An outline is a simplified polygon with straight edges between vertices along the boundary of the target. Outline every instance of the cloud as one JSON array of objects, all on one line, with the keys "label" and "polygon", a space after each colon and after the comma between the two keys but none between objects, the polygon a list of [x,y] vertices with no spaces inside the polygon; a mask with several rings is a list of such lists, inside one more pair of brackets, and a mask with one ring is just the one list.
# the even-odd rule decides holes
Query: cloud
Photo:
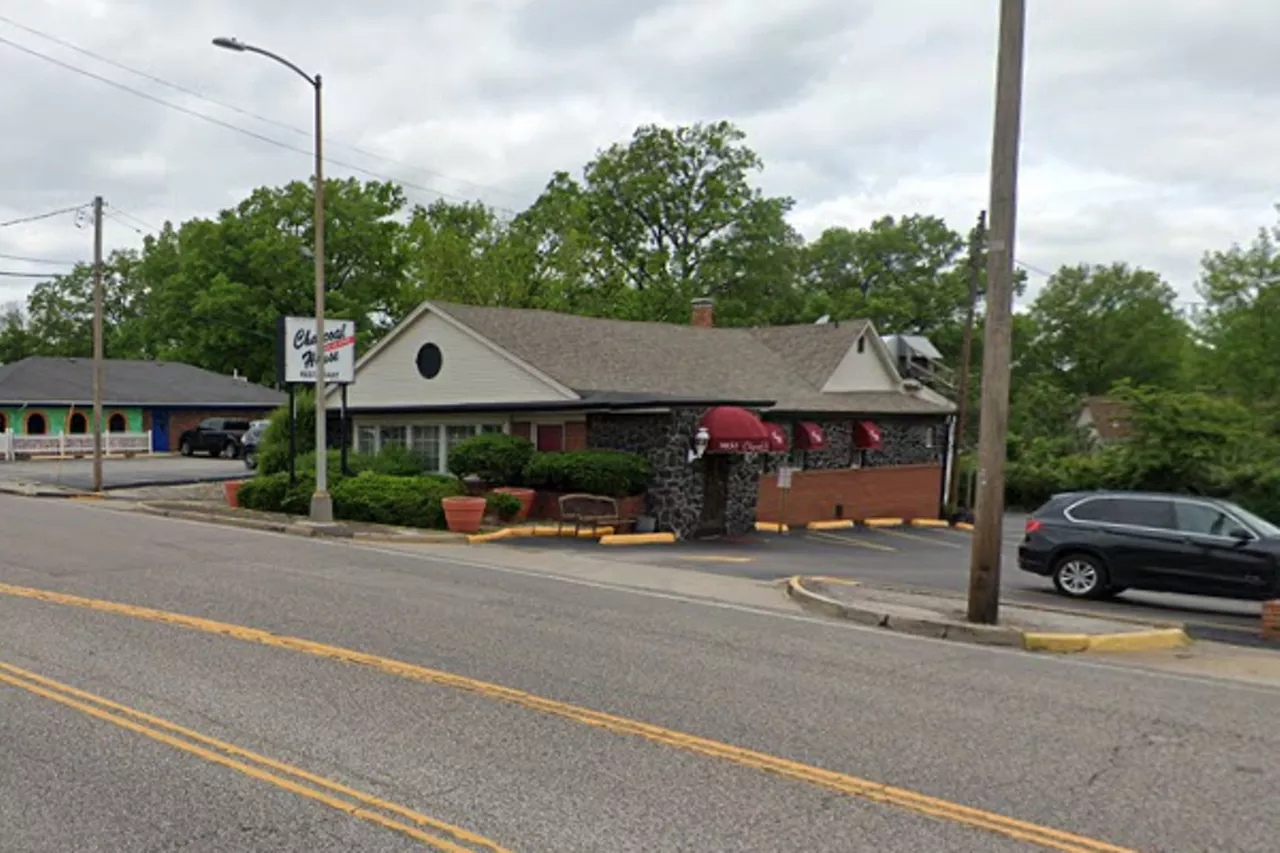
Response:
[{"label": "cloud", "polygon": [[[964,231],[986,204],[998,5],[921,0],[798,0],[782,5],[742,0],[443,0],[429,4],[391,0],[365,7],[335,0],[193,4],[145,0],[32,0],[1,11],[36,29],[240,109],[224,109],[0,22],[0,38],[294,148],[296,152],[180,113],[0,43],[1,105],[7,129],[0,142],[6,177],[0,220],[86,202],[95,194],[146,223],[217,213],[257,186],[308,177],[312,95],[304,83],[263,58],[218,51],[208,41],[229,34],[270,48],[324,77],[327,151],[337,161],[405,181],[411,199],[425,203],[442,193],[516,210],[531,202],[556,168],[577,172],[593,154],[643,123],[730,119],[741,125],[768,165],[760,180],[767,191],[796,198],[794,223],[810,236],[831,225],[862,226],[883,214],[934,213]],[[1124,260],[1160,270],[1190,301],[1202,252],[1249,239],[1272,220],[1280,121],[1272,34],[1280,23],[1280,7],[1243,0],[1075,0],[1029,5],[1018,256],[1039,270],[1069,263]],[[85,257],[89,234],[65,216],[0,231],[0,253],[61,258]],[[137,245],[140,235],[112,219],[107,228],[108,246]],[[0,302],[26,291],[32,281],[0,278]],[[50,269],[3,261],[0,269]],[[333,176],[353,172],[330,163]]]}]

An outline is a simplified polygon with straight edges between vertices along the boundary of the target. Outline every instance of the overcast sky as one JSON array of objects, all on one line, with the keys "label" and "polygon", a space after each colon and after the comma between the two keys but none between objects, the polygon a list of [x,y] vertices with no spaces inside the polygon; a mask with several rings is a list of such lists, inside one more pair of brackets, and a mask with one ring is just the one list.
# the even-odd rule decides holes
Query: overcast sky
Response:
[{"label": "overcast sky", "polygon": [[[302,150],[309,150],[310,92],[302,81],[265,59],[211,48],[209,38],[222,33],[263,45],[325,75],[328,153],[339,161],[407,182],[410,198],[425,203],[442,193],[518,210],[532,201],[555,168],[577,172],[598,148],[626,137],[640,123],[732,119],[765,160],[764,189],[797,199],[793,222],[809,237],[834,224],[857,228],[884,214],[933,213],[963,232],[986,205],[998,0],[383,0],[367,4],[331,0],[0,0],[0,16],[215,99],[304,131],[296,132],[190,97],[0,20],[0,39]],[[1279,3],[1269,0],[1030,0],[1018,258],[1037,271],[1068,263],[1126,261],[1156,269],[1190,301],[1202,251],[1251,240],[1259,227],[1273,224],[1280,165]],[[309,176],[309,157],[170,109],[0,42],[0,222],[79,204],[100,193],[117,214],[105,228],[108,249],[140,243],[139,230],[229,207],[254,187]],[[92,230],[68,214],[0,230],[0,253],[65,262],[86,258]],[[0,277],[0,303],[23,296],[34,280]],[[0,270],[62,270],[0,257]],[[402,162],[378,160],[346,145]],[[353,173],[332,163],[331,175]]]}]

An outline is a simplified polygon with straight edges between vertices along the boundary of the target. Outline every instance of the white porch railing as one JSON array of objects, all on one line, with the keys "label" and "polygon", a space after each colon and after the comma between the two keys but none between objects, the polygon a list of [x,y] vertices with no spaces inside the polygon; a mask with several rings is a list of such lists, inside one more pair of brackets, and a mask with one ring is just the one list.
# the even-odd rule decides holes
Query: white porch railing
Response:
[{"label": "white porch railing", "polygon": [[[19,457],[46,456],[76,457],[93,455],[94,439],[93,434],[31,435],[21,435],[10,432],[0,433],[0,459],[11,461]],[[152,434],[150,430],[145,432],[103,433],[103,454],[152,454]]]}]

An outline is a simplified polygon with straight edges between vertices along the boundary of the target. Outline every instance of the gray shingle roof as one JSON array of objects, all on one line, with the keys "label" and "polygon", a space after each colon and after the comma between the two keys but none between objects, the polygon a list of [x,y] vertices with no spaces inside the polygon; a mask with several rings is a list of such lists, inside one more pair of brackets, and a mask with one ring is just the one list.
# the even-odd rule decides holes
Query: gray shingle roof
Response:
[{"label": "gray shingle roof", "polygon": [[482,307],[432,301],[432,306],[583,397],[599,397],[602,393],[708,399],[776,401],[776,408],[797,411],[829,411],[939,413],[949,409],[907,393],[887,392],[834,394],[820,394],[820,387],[868,324],[864,322],[760,328],[712,328],[585,317],[538,310]]},{"label": "gray shingle roof", "polygon": [[[249,408],[273,408],[284,403],[286,396],[275,390],[181,363],[107,359],[104,363],[103,401],[108,405],[244,407]],[[92,360],[84,358],[31,357],[0,366],[0,404],[21,405],[29,403],[90,405],[92,401]]]}]

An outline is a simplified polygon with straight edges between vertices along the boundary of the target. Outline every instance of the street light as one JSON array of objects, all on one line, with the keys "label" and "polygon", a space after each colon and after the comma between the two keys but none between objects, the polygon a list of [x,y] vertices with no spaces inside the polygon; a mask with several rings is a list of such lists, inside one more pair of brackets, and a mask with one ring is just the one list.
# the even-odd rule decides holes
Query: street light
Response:
[{"label": "street light", "polygon": [[313,522],[328,523],[333,521],[332,500],[327,488],[327,459],[324,351],[325,335],[324,208],[324,188],[322,146],[322,77],[318,74],[310,75],[290,61],[272,52],[230,37],[218,37],[211,40],[216,47],[234,51],[259,54],[286,66],[308,82],[314,88],[315,146],[315,212],[314,216],[315,246],[314,250],[315,270],[316,374],[315,380],[316,414],[316,487],[310,504],[310,517]]}]

